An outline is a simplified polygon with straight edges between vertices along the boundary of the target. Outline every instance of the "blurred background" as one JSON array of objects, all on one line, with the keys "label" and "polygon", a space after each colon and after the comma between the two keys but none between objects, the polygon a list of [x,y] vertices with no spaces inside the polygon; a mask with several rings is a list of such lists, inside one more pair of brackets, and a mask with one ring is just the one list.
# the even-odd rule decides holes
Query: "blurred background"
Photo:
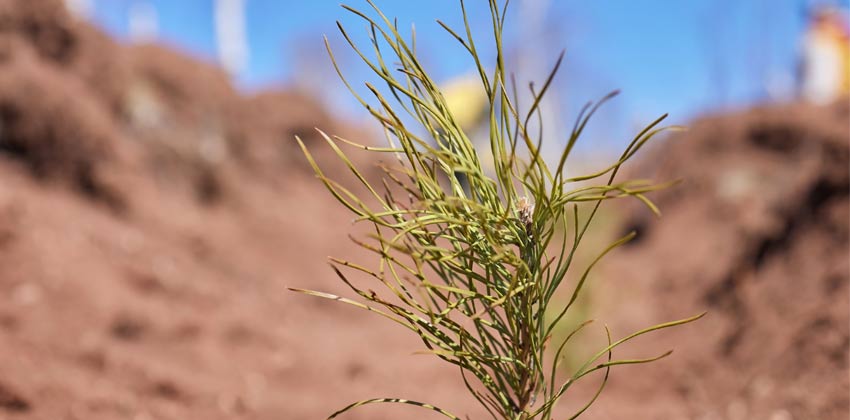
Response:
[{"label": "blurred background", "polygon": [[[569,125],[581,106],[619,88],[623,96],[606,111],[605,119],[611,122],[595,128],[591,149],[623,146],[630,132],[664,113],[672,114],[674,123],[682,123],[706,112],[794,99],[803,87],[801,56],[806,53],[807,34],[835,25],[834,42],[840,44],[847,25],[846,0],[729,1],[700,1],[677,4],[661,1],[647,1],[616,5],[600,2],[525,0],[516,2],[505,48],[521,87],[529,81],[542,82],[563,49],[567,59],[547,108],[552,125],[565,121],[557,130]],[[221,65],[243,93],[284,86],[310,93],[337,115],[359,117],[365,113],[336,79],[321,37],[327,34],[351,80],[375,80],[337,32],[336,20],[349,27],[354,40],[362,44],[368,41],[363,21],[344,10],[335,2],[321,1],[307,6],[287,2],[236,0],[149,1],[69,0],[72,10],[124,43],[162,43],[204,61]],[[454,27],[462,27],[462,16],[453,1],[443,0],[436,5],[425,2],[391,2],[381,7],[405,28],[416,24],[421,54],[434,78],[445,83],[474,75],[474,68],[466,52],[434,21],[440,19]],[[485,40],[490,26],[489,11],[478,6],[469,9],[473,32]],[[482,43],[480,50],[485,57],[496,58],[492,43]],[[818,14],[832,14],[828,21],[815,24]],[[820,102],[829,101],[827,94],[817,93]]]},{"label": "blurred background", "polygon": [[[348,175],[320,141],[313,127],[367,144],[381,144],[381,132],[340,81],[326,52],[323,35],[355,91],[376,80],[335,28],[338,20],[358,43],[368,48],[368,26],[333,1],[209,0],[0,0],[0,235],[0,419],[316,419],[358,399],[395,396],[434,403],[466,418],[486,418],[466,392],[455,370],[415,353],[421,343],[383,320],[344,306],[292,294],[287,286],[347,294],[325,263],[328,254],[369,264],[373,261],[344,238],[352,231],[351,218],[322,189],[292,138],[301,135],[327,172],[346,182]],[[567,170],[577,173],[606,167],[641,128],[663,114],[690,131],[664,138],[625,168],[629,176],[683,182],[654,196],[665,216],[658,220],[638,205],[606,206],[583,264],[624,231],[637,230],[638,239],[609,258],[592,277],[593,286],[572,323],[591,317],[608,323],[617,337],[649,325],[709,310],[701,322],[644,339],[623,350],[622,357],[645,357],[675,347],[674,356],[659,363],[615,370],[605,393],[586,419],[846,419],[850,411],[850,311],[848,226],[850,222],[850,27],[847,1],[813,0],[594,1],[514,0],[509,9],[504,52],[519,87],[542,84],[563,49],[566,56],[543,108],[547,159],[557,156],[582,105],[618,88],[622,93],[597,113]],[[464,23],[456,1],[376,1],[409,34],[414,23],[419,55],[472,136],[486,142],[482,116],[486,105],[474,85],[474,63],[435,20],[459,29]],[[467,1],[470,27],[486,62],[495,60],[486,1]],[[401,407],[366,407],[346,419],[441,418],[436,414]],[[591,396],[593,389],[579,388],[565,400],[563,416]],[[363,168],[375,167],[370,155],[352,155]],[[586,338],[591,343],[605,339],[599,327]],[[349,5],[368,12],[366,1],[352,0]],[[576,347],[575,359],[593,349]]]}]

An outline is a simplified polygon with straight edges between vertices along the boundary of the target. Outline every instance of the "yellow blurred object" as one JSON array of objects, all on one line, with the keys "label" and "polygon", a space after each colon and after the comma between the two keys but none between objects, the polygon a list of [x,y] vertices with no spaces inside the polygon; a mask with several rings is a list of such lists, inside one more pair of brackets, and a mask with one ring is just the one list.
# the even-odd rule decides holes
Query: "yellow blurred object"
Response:
[{"label": "yellow blurred object", "polygon": [[[489,114],[490,108],[490,103],[481,80],[477,74],[470,74],[452,79],[441,88],[442,95],[453,118],[463,132],[475,146],[480,146],[482,139],[481,129]],[[480,162],[485,171],[492,173],[493,168],[492,159],[485,159]],[[467,188],[466,177],[462,172],[456,172],[455,177]]]},{"label": "yellow blurred object", "polygon": [[462,129],[468,136],[472,136],[474,132],[483,122],[489,111],[489,101],[481,81],[478,75],[466,75],[451,80],[442,88],[443,96],[451,113]]}]

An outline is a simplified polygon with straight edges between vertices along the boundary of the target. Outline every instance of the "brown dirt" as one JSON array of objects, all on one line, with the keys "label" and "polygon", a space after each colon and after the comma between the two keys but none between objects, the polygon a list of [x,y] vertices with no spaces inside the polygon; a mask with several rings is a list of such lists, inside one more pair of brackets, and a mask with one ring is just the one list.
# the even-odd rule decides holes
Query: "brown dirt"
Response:
[{"label": "brown dirt", "polygon": [[640,418],[773,419],[846,419],[850,413],[847,348],[850,344],[850,312],[848,227],[850,220],[848,169],[850,153],[850,104],[843,102],[831,107],[787,106],[759,108],[737,114],[708,117],[695,122],[688,133],[670,139],[645,160],[638,173],[661,179],[680,178],[685,182],[655,197],[665,215],[658,221],[642,210],[629,215],[622,227],[640,232],[636,242],[610,258],[603,270],[604,287],[597,295],[608,295],[600,312],[627,314],[627,318],[616,318],[615,330],[624,332],[708,310],[707,317],[694,324],[644,339],[623,350],[621,356],[648,355],[675,347],[673,357],[654,365],[625,368],[616,373],[612,388],[596,411],[601,418],[628,418],[630,413],[641,413]]},{"label": "brown dirt", "polygon": [[[351,216],[339,209],[309,174],[291,138],[301,134],[327,166],[331,161],[312,130],[313,125],[361,139],[363,131],[335,121],[307,95],[283,91],[242,98],[219,70],[158,46],[119,46],[98,31],[67,16],[57,0],[0,0],[0,271],[0,419],[316,419],[353,400],[379,396],[402,397],[436,403],[476,419],[485,417],[464,394],[455,370],[412,352],[419,349],[418,341],[368,313],[290,293],[285,287],[307,287],[335,293],[346,292],[323,263],[326,254],[364,258],[345,241]],[[664,162],[657,175],[686,177],[687,184],[658,197],[667,217],[654,222],[637,213],[627,224],[641,229],[641,241],[621,253],[621,263],[605,266],[605,283],[618,285],[599,306],[612,307],[615,332],[707,309],[710,316],[696,325],[636,343],[633,353],[676,346],[675,357],[649,367],[627,367],[614,372],[611,388],[588,418],[786,418],[847,418],[847,152],[847,109],[793,107],[761,110],[704,120],[652,162]],[[352,412],[350,419],[442,418],[413,408],[381,407]]]}]

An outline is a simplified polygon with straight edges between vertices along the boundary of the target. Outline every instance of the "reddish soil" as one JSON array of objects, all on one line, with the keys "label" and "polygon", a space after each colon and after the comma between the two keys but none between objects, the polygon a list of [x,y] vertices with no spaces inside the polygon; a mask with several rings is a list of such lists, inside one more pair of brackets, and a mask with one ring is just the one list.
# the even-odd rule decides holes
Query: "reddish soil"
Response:
[{"label": "reddish soil", "polygon": [[[218,69],[159,46],[118,46],[100,32],[67,16],[57,0],[0,0],[0,209],[0,419],[317,419],[352,401],[377,396],[400,397],[432,402],[475,419],[486,417],[465,395],[456,370],[415,354],[419,341],[378,318],[345,306],[287,292],[286,287],[304,287],[342,294],[346,292],[323,262],[328,254],[364,259],[346,240],[351,218],[332,201],[308,171],[291,138],[298,133],[317,150],[319,162],[330,166],[334,161],[318,143],[312,126],[361,139],[364,131],[335,121],[309,97],[286,91],[241,97]],[[645,161],[661,178],[684,177],[687,183],[657,197],[666,216],[658,222],[636,211],[625,225],[640,229],[640,241],[621,252],[619,261],[605,266],[599,284],[614,286],[598,304],[601,319],[611,320],[616,333],[707,309],[710,314],[697,324],[636,342],[623,355],[676,347],[674,356],[655,365],[619,368],[612,376],[611,387],[587,418],[697,418],[838,419],[847,417],[848,266],[848,109],[795,106],[763,109],[698,121],[691,131]],[[378,407],[352,412],[350,419],[442,418],[416,408]]]},{"label": "reddish soil", "polygon": [[634,243],[611,257],[603,270],[600,294],[607,296],[600,313],[620,313],[614,328],[622,333],[707,310],[707,316],[696,323],[636,341],[634,346],[624,348],[620,356],[646,356],[675,347],[673,357],[652,365],[624,368],[614,374],[613,387],[596,410],[601,418],[646,418],[746,419],[846,419],[850,413],[850,381],[848,377],[848,348],[850,344],[850,248],[848,242],[850,219],[848,168],[850,161],[850,104],[843,102],[831,107],[785,106],[760,108],[735,114],[710,117],[694,122],[689,132],[670,139],[646,158],[636,174],[661,179],[683,179],[682,184],[655,196],[664,216],[658,221],[642,210],[628,215],[623,230],[636,229],[640,234]]},{"label": "reddish soil", "polygon": [[[357,140],[362,130],[337,123],[311,98],[292,91],[267,92],[250,98],[238,95],[220,70],[159,46],[120,46],[94,29],[67,16],[58,0],[0,0],[0,178],[0,377],[0,419],[316,419],[349,402],[375,393],[459,401],[455,372],[412,352],[418,348],[415,338],[399,335],[392,326],[346,307],[289,292],[286,287],[314,288],[341,293],[345,291],[324,263],[327,255],[353,255],[345,236],[352,218],[321,190],[292,138],[297,134],[316,150],[318,161],[328,164],[327,150],[317,146],[316,126]],[[353,418],[396,418],[392,409],[374,415],[367,409]],[[401,365],[416,382],[397,375]]]}]

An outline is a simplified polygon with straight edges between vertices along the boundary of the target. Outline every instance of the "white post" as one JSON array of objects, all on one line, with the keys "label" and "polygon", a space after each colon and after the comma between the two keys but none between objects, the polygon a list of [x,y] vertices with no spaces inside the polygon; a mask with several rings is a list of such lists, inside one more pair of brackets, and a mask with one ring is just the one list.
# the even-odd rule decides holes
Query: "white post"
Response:
[{"label": "white post", "polygon": [[68,11],[72,13],[76,17],[82,19],[86,19],[90,17],[93,9],[93,0],[65,0],[65,5]]},{"label": "white post", "polygon": [[154,42],[158,36],[158,15],[155,6],[150,2],[146,0],[140,0],[132,3],[129,13],[129,33],[131,41],[135,43],[147,43]]},{"label": "white post", "polygon": [[246,67],[249,55],[245,22],[245,0],[216,0],[214,17],[220,63],[231,76],[238,76]]}]

